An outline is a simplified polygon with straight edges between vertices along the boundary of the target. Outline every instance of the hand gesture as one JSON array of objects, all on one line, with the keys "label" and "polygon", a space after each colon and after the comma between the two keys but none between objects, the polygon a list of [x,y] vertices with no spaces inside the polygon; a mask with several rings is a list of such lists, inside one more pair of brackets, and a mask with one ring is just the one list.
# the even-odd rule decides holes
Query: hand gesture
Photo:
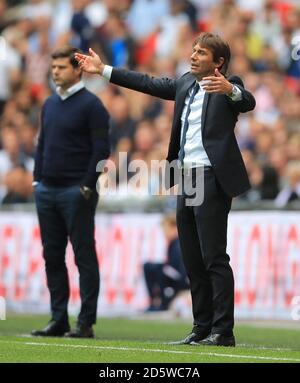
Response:
[{"label": "hand gesture", "polygon": [[104,65],[99,56],[90,48],[89,49],[89,54],[91,55],[86,55],[79,53],[75,53],[75,58],[78,62],[79,63],[79,67],[84,71],[88,73],[94,74],[98,74],[102,75],[104,67]]},{"label": "hand gesture", "polygon": [[203,89],[208,93],[231,94],[229,93],[231,93],[233,89],[233,85],[221,74],[217,68],[215,70],[215,76],[210,76],[204,77],[203,76],[202,81],[208,82],[204,85],[203,84]]}]

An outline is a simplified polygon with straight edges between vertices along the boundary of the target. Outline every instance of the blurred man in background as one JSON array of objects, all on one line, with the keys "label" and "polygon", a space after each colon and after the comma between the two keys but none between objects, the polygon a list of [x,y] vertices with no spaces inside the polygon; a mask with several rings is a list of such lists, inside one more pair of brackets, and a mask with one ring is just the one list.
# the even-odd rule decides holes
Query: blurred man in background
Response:
[{"label": "blurred man in background", "polygon": [[148,262],[144,264],[144,271],[145,279],[150,299],[150,304],[146,312],[168,310],[170,303],[181,290],[189,289],[189,283],[183,262],[178,235],[176,221],[176,216],[172,214],[165,216],[162,221],[162,225],[167,242],[167,257],[165,263],[158,263]]},{"label": "blurred man in background", "polygon": [[[52,76],[57,88],[57,93],[48,98],[42,108],[40,133],[38,143],[34,172],[34,182],[36,203],[41,233],[48,286],[50,293],[52,318],[44,329],[32,331],[32,335],[41,336],[60,336],[65,335],[69,337],[94,337],[92,326],[96,322],[97,304],[99,289],[99,271],[94,236],[94,219],[98,198],[96,183],[99,175],[96,171],[97,163],[109,157],[110,149],[108,136],[109,124],[109,115],[100,100],[86,89],[81,79],[82,72],[74,58],[77,49],[68,46],[56,50],[52,55]],[[69,237],[75,254],[75,262],[78,268],[80,277],[80,287],[81,307],[75,331],[70,331],[67,307],[69,296],[69,289],[67,269],[65,263],[65,253]]]},{"label": "blurred man in background", "polygon": [[293,161],[288,164],[286,170],[286,174],[285,176],[286,180],[286,184],[285,186],[278,195],[275,201],[276,206],[281,208],[285,206],[289,203],[300,200],[300,161]]}]

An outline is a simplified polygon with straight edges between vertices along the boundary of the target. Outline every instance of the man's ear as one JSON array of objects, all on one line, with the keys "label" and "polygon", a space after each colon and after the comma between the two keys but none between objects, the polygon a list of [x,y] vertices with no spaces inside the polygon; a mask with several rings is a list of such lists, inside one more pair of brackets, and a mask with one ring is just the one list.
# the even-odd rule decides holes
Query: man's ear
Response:
[{"label": "man's ear", "polygon": [[225,60],[224,57],[220,57],[218,62],[215,63],[215,67],[218,68],[218,69],[221,73],[221,69],[223,65]]},{"label": "man's ear", "polygon": [[79,74],[77,75],[81,77],[83,72],[81,68],[79,66],[75,68],[74,69],[76,73],[77,74]]}]

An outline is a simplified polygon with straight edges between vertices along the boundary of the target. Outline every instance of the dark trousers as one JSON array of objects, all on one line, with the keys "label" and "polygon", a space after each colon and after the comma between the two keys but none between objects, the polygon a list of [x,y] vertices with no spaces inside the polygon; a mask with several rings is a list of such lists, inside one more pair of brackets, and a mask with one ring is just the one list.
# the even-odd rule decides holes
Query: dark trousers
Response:
[{"label": "dark trousers", "polygon": [[[183,256],[183,260],[190,280],[194,321],[194,325],[199,326],[199,330],[204,332],[219,333],[231,336],[234,324],[234,284],[233,273],[229,263],[229,257],[226,253],[227,239],[227,221],[232,199],[225,194],[217,180],[212,169],[208,168],[204,172],[204,199],[202,204],[197,206],[186,206],[186,194],[179,195],[177,201],[177,222],[179,238]],[[195,182],[193,173],[193,187]]]},{"label": "dark trousers", "polygon": [[65,251],[69,237],[75,256],[75,262],[79,271],[79,277],[81,304],[81,309],[78,318],[78,323],[90,325],[96,323],[97,304],[100,280],[99,269],[95,247],[94,230],[94,218],[99,195],[95,191],[89,200],[85,200],[81,194],[78,185],[69,187],[51,187],[39,182],[35,192],[35,196],[42,241],[48,287],[50,294],[52,319],[64,323],[68,323],[68,313],[67,308],[69,297],[69,288],[68,275],[65,260]]}]

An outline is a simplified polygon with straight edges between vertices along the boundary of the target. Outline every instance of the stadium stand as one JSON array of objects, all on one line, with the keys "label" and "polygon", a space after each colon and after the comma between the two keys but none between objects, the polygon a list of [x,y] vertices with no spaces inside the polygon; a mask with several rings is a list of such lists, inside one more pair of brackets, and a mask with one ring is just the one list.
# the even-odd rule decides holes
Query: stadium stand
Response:
[{"label": "stadium stand", "polygon": [[[32,202],[31,175],[39,122],[40,107],[46,97],[55,90],[49,74],[50,53],[60,45],[70,43],[86,51],[89,46],[99,53],[106,63],[152,73],[152,75],[177,77],[189,70],[190,42],[202,30],[217,32],[229,41],[233,56],[230,72],[240,75],[257,99],[257,108],[251,113],[240,117],[236,131],[238,142],[242,150],[252,184],[253,189],[241,197],[242,201],[252,203],[263,200],[276,201],[281,206],[288,203],[289,198],[283,199],[279,194],[287,188],[293,188],[293,200],[300,199],[300,183],[299,174],[290,182],[290,165],[300,168],[300,47],[300,9],[297,0],[259,0],[255,1],[233,0],[216,0],[207,2],[203,0],[85,0],[9,0],[0,2],[0,29],[1,33],[0,56],[0,204],[9,204],[17,202]],[[113,86],[100,78],[85,76],[84,80],[88,88],[100,97],[112,114],[111,129],[113,148],[111,159],[119,169],[118,152],[127,152],[130,159],[143,159],[149,164],[152,159],[163,159],[166,153],[173,109],[172,102],[164,101]],[[144,187],[151,194],[157,181],[155,174]],[[126,188],[126,195],[136,191]],[[124,193],[121,181],[119,188]]]}]

